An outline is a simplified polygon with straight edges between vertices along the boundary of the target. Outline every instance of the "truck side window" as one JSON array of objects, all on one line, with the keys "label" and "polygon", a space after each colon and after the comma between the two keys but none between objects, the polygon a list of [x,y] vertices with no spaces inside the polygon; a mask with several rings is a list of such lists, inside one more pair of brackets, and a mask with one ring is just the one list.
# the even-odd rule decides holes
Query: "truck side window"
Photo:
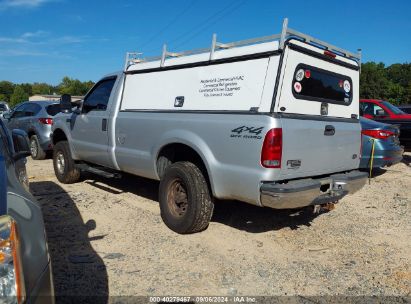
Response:
[{"label": "truck side window", "polygon": [[108,78],[110,79],[105,79],[96,84],[93,89],[85,98],[83,105],[83,113],[87,113],[93,110],[104,111],[108,108],[107,107],[112,89],[117,78]]}]

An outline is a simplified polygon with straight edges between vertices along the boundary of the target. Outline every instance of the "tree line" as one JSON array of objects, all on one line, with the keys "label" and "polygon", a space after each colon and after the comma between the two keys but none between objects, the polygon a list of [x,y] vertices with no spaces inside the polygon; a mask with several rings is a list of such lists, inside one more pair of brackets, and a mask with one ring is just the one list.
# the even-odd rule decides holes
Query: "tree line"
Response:
[{"label": "tree line", "polygon": [[86,94],[91,88],[94,84],[94,82],[90,81],[83,82],[77,79],[74,79],[66,76],[62,80],[57,86],[55,86],[45,83],[29,83],[15,84],[9,81],[0,81],[0,101],[8,102],[11,107],[21,102],[28,100],[30,96],[37,95],[54,95],[69,94],[75,96],[81,96]]},{"label": "tree line", "polygon": [[387,66],[383,63],[368,62],[361,65],[360,88],[360,97],[368,99],[381,99],[389,101],[392,103],[397,105],[411,103],[411,63],[398,64],[394,64]]},{"label": "tree line", "polygon": [[[386,67],[384,63],[368,62],[361,65],[360,88],[360,98],[373,99],[385,99],[396,105],[411,103],[411,63],[395,64]],[[91,81],[81,82],[80,80],[71,78],[66,76],[62,79],[61,83],[56,86],[50,85],[46,83],[32,83],[14,84],[8,81],[0,81],[0,101],[6,101],[12,106],[23,101],[28,100],[29,96],[36,95],[68,94],[80,96],[86,94],[89,89],[95,84]]]}]

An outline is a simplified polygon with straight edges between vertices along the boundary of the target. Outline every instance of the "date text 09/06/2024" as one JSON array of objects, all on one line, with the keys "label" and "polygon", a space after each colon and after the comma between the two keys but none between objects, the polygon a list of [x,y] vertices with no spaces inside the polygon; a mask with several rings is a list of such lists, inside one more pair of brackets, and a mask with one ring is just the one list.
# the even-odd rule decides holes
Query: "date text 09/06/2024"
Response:
[{"label": "date text 09/06/2024", "polygon": [[166,303],[176,303],[174,302],[187,303],[191,302],[200,303],[239,303],[256,303],[256,297],[240,296],[229,297],[221,296],[197,296],[193,297],[189,296],[161,296],[157,297],[149,297],[149,303],[157,303],[161,302]]}]

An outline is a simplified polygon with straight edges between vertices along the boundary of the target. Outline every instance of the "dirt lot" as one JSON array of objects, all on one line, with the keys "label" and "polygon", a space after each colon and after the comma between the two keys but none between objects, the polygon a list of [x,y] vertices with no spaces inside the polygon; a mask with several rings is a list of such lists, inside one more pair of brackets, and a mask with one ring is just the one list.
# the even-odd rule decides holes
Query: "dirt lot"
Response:
[{"label": "dirt lot", "polygon": [[167,229],[160,218],[157,198],[158,182],[127,176],[119,180],[110,180],[88,175],[83,182],[72,185],[62,185],[55,179],[51,160],[27,162],[32,192],[42,206],[48,235],[57,295],[126,295],[255,295],[358,295],[411,296],[411,223],[410,219],[411,195],[411,154],[407,154],[402,163],[381,171],[363,190],[342,200],[334,210],[316,215],[307,209],[296,211],[278,211],[260,208],[237,202],[218,202],[209,228],[202,233],[184,236],[178,235]]}]

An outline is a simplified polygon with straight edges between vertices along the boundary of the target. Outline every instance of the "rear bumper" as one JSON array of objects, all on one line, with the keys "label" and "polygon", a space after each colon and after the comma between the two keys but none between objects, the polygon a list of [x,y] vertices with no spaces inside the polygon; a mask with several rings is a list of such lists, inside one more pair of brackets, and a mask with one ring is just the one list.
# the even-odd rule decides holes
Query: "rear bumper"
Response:
[{"label": "rear bumper", "polygon": [[[394,148],[396,149],[388,150],[378,150],[376,149],[373,160],[373,168],[381,168],[387,166],[395,165],[401,161],[403,157],[404,149],[403,147],[398,146]],[[370,166],[370,156],[368,155],[366,156],[362,156],[360,163],[360,168],[365,169],[369,168]]]},{"label": "rear bumper", "polygon": [[47,134],[39,137],[39,141],[41,148],[45,151],[53,150],[52,149],[52,142],[50,137],[51,136]]},{"label": "rear bumper", "polygon": [[299,208],[311,205],[318,205],[338,201],[346,195],[354,193],[361,189],[365,184],[368,176],[366,172],[352,171],[348,173],[336,174],[321,178],[315,179],[311,178],[291,181],[281,184],[273,182],[262,184],[260,188],[260,195],[261,202],[264,207],[268,207],[276,209],[288,209]]}]

